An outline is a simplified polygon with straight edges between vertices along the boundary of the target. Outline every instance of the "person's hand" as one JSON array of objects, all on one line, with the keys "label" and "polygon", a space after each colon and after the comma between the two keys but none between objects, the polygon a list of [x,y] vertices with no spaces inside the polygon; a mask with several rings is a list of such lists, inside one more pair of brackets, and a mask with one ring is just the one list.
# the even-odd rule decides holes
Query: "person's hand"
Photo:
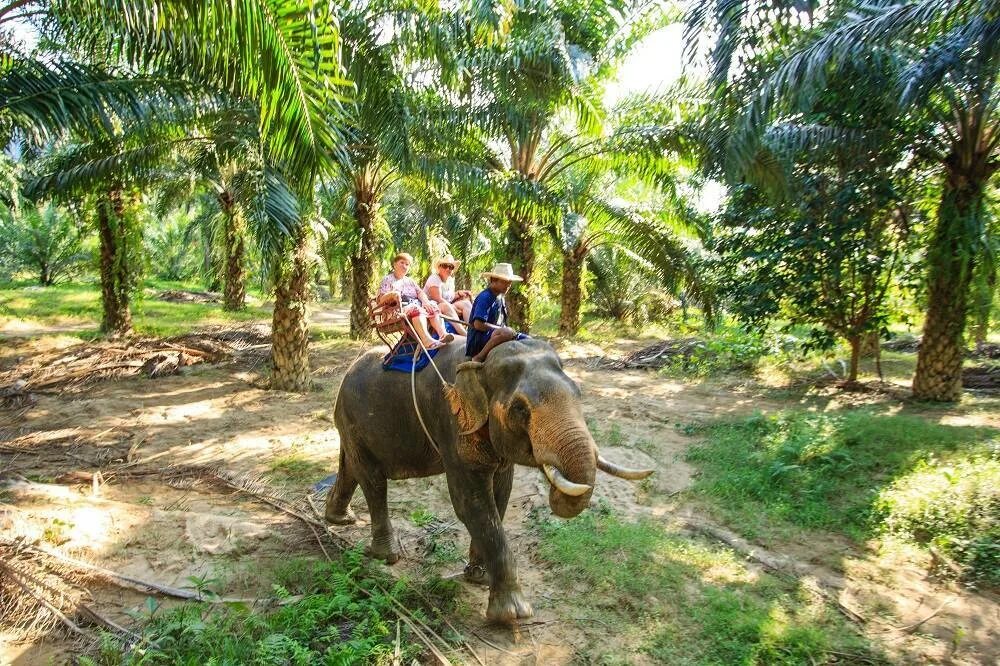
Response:
[{"label": "person's hand", "polygon": [[452,302],[467,299],[471,299],[471,292],[467,290],[459,290],[456,293],[455,300]]}]

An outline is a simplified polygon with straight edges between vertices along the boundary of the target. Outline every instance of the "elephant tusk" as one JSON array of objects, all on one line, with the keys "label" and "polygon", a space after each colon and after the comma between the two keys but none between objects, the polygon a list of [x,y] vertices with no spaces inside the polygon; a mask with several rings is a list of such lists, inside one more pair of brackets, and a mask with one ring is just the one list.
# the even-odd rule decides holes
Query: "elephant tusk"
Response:
[{"label": "elephant tusk", "polygon": [[620,478],[632,480],[638,480],[646,478],[655,471],[651,469],[639,470],[622,467],[598,455],[597,464],[598,468],[607,473]]},{"label": "elephant tusk", "polygon": [[543,464],[543,470],[550,483],[561,492],[567,495],[574,496],[580,496],[591,490],[592,486],[585,484],[579,484],[566,479],[564,475],[555,467],[549,464]]}]

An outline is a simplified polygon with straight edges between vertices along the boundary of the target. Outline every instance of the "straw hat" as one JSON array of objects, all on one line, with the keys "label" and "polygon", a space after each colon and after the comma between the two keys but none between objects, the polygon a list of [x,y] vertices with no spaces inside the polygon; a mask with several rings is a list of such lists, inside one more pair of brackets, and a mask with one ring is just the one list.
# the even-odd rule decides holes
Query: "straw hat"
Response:
[{"label": "straw hat", "polygon": [[432,268],[433,271],[436,271],[441,264],[452,264],[457,269],[461,262],[449,254],[443,257],[438,258],[433,261]]},{"label": "straw hat", "polygon": [[510,282],[519,282],[523,281],[523,278],[513,273],[512,265],[508,263],[496,263],[492,270],[481,273],[483,278],[496,278]]}]

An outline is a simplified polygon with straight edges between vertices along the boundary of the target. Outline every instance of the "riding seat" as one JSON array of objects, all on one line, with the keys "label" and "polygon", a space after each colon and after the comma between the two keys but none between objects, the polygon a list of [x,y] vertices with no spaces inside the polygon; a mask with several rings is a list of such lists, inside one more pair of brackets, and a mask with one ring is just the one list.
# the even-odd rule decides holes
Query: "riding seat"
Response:
[{"label": "riding seat", "polygon": [[377,297],[369,299],[369,315],[372,327],[376,334],[390,349],[386,359],[403,354],[413,354],[418,347],[418,343],[398,303],[387,303],[379,304]]}]

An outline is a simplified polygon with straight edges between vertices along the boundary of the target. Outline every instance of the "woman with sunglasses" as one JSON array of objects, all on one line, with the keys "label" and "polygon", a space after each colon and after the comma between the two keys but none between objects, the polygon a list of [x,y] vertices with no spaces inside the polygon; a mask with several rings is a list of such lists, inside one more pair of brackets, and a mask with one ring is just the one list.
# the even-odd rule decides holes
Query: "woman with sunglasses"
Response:
[{"label": "woman with sunglasses", "polygon": [[[414,330],[425,349],[435,349],[454,340],[456,336],[447,332],[438,307],[414,281],[406,275],[414,259],[407,253],[401,252],[393,257],[392,264],[393,270],[382,281],[377,299],[378,304],[396,304],[413,325]],[[428,325],[439,334],[436,340],[430,337]]]},{"label": "woman with sunglasses", "polygon": [[[464,290],[456,290],[453,275],[460,263],[453,256],[449,255],[435,260],[432,265],[432,273],[425,283],[424,290],[429,298],[438,304],[441,311],[446,317],[457,318],[467,322],[472,309],[471,292]],[[466,329],[462,325],[453,323],[453,327],[459,335],[466,335]]]}]

